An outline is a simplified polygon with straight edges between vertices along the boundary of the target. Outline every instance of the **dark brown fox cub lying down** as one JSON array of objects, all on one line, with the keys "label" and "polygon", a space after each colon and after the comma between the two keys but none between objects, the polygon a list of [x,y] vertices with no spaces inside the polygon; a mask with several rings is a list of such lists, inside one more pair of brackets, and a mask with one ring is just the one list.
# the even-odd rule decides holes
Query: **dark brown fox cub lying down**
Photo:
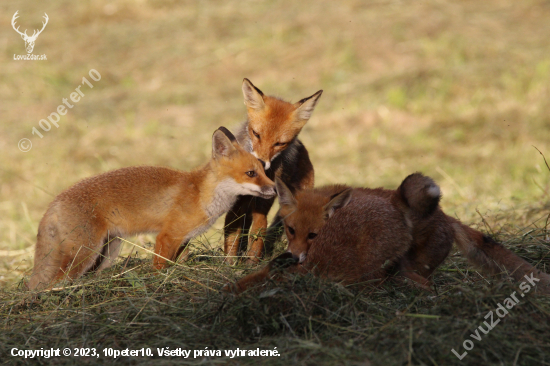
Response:
[{"label": "dark brown fox cub lying down", "polygon": [[508,271],[517,282],[527,275],[539,280],[536,287],[537,292],[550,293],[550,276],[538,270],[503,246],[480,232],[443,213],[439,205],[440,189],[431,178],[416,173],[407,177],[397,190],[353,188],[342,185],[335,185],[300,191],[294,196],[280,180],[276,181],[281,211],[289,244],[288,251],[274,260],[264,268],[241,279],[235,284],[226,285],[225,290],[240,292],[273,276],[279,267],[287,267],[287,272],[302,273],[311,272],[316,275],[349,284],[381,279],[396,271],[412,280],[422,288],[429,289],[431,285],[429,277],[448,255],[455,240],[461,251],[473,264],[493,274]]}]

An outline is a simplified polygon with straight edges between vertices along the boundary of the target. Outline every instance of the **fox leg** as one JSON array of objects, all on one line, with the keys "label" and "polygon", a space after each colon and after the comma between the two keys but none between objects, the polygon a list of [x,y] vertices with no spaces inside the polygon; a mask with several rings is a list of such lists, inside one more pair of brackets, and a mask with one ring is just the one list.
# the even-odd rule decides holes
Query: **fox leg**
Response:
[{"label": "fox leg", "polygon": [[[166,261],[176,261],[178,254],[187,253],[187,244],[192,237],[190,234],[194,236],[192,233],[197,233],[206,223],[203,218],[198,218],[186,217],[185,219],[166,223],[160,232],[157,236],[154,250],[155,254],[153,260],[153,266],[157,269],[162,269],[166,267]],[[179,248],[185,243],[185,247],[182,249]]]},{"label": "fox leg", "polygon": [[[38,238],[35,253],[35,265],[28,285],[29,289],[43,289],[66,277],[70,280],[79,277],[95,266],[100,256],[105,236],[104,225],[101,220],[95,220],[81,226],[67,228],[51,220],[45,220],[39,228]],[[69,233],[62,236],[61,233]]]},{"label": "fox leg", "polygon": [[42,290],[53,284],[54,280],[64,275],[63,269],[67,267],[61,265],[65,256],[61,250],[67,244],[66,239],[62,237],[62,233],[65,231],[63,227],[59,222],[58,217],[47,213],[41,221],[38,229],[37,240],[35,248],[34,263],[33,271],[28,282],[27,287],[31,290]]},{"label": "fox leg", "polygon": [[264,247],[264,238],[267,232],[267,215],[275,199],[264,199],[256,198],[252,200],[255,202],[252,213],[252,225],[249,234],[249,242],[247,256],[249,257],[248,262],[251,263],[257,263],[262,255]]},{"label": "fox leg", "polygon": [[268,265],[258,271],[253,273],[252,273],[242,278],[235,283],[227,283],[222,289],[222,291],[238,294],[244,291],[249,288],[262,283],[266,281],[269,276],[270,270],[270,266]]},{"label": "fox leg", "polygon": [[264,282],[268,279],[274,279],[276,280],[281,279],[277,275],[282,272],[293,273],[299,273],[304,274],[308,271],[301,265],[297,265],[297,259],[293,257],[291,253],[286,252],[273,259],[270,263],[260,270],[252,273],[242,278],[234,284],[230,283],[226,284],[222,289],[222,291],[238,294],[253,286],[258,285]]},{"label": "fox leg", "polygon": [[[95,222],[84,228],[82,235],[73,236],[74,241],[66,240],[61,244],[62,259],[61,268],[65,270],[64,274],[70,279],[75,279],[92,270],[100,268],[106,258],[107,248],[110,245],[107,232],[99,221]],[[114,257],[112,260],[116,259],[120,248],[120,244],[113,243]],[[108,263],[112,262],[108,259]]]},{"label": "fox leg", "polygon": [[36,289],[40,290],[48,287],[54,280],[56,278],[63,275],[61,268],[61,263],[58,252],[53,248],[49,248],[48,252],[44,252],[44,248],[40,247],[40,237],[36,247],[34,261],[34,268],[27,285],[30,290],[34,290]]},{"label": "fox leg", "polygon": [[247,263],[258,263],[263,251],[264,243],[264,237],[267,232],[267,215],[263,213],[253,212],[252,216],[252,220],[253,220],[249,235],[249,242],[247,256],[248,258]]},{"label": "fox leg", "polygon": [[238,254],[241,247],[243,229],[245,231],[250,227],[252,219],[251,208],[252,202],[250,196],[244,196],[239,198],[231,210],[226,215],[224,229],[224,252],[227,257],[224,261],[231,265],[235,263]]},{"label": "fox leg", "polygon": [[428,291],[433,292],[432,288],[432,282],[421,274],[419,274],[414,265],[407,260],[407,258],[402,258],[400,261],[398,266],[399,274],[400,275],[409,279],[413,281],[414,285],[418,287]]},{"label": "fox leg", "polygon": [[428,291],[433,292],[432,288],[430,287],[433,285],[431,281],[422,276],[415,272],[408,271],[406,272],[400,272],[403,276],[413,281],[415,285],[423,289]]},{"label": "fox leg", "polygon": [[166,266],[166,261],[168,260],[173,261],[177,253],[181,243],[185,240],[183,235],[174,235],[173,233],[166,231],[161,231],[157,236],[155,245],[154,250],[155,254],[153,260],[153,264],[154,268],[159,269],[164,269]]},{"label": "fox leg", "polygon": [[177,262],[185,262],[189,256],[189,249],[188,245],[190,240],[188,240],[181,244],[177,251],[176,256],[175,254],[175,259],[177,259]]},{"label": "fox leg", "polygon": [[121,248],[122,242],[119,238],[115,237],[114,238],[108,237],[105,244],[103,248],[101,262],[97,268],[98,273],[103,270],[112,266],[118,257]]},{"label": "fox leg", "polygon": [[57,263],[50,263],[47,268],[42,267],[40,276],[35,279],[33,272],[33,277],[29,283],[29,288],[33,289],[37,287],[45,288],[65,278],[69,280],[76,279],[84,274],[94,267],[94,265],[101,261],[101,239],[99,239],[97,245],[91,245],[87,246],[83,245],[77,241],[65,240],[62,246],[70,249],[57,254],[58,258]]}]

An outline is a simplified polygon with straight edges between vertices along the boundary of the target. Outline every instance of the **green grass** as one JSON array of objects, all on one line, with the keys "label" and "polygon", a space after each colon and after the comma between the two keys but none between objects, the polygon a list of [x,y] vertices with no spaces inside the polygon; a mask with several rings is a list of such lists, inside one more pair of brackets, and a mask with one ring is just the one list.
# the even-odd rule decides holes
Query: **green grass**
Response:
[{"label": "green grass", "polygon": [[[4,355],[12,346],[39,347],[89,346],[137,348],[146,345],[195,348],[277,347],[282,356],[276,359],[240,359],[233,364],[369,364],[460,364],[548,365],[548,300],[529,296],[460,362],[451,353],[481,321],[484,314],[513,291],[509,284],[481,277],[459,257],[452,256],[434,276],[442,290],[438,297],[393,283],[367,294],[309,278],[281,285],[281,291],[265,299],[252,292],[236,299],[225,299],[214,290],[253,267],[228,268],[207,257],[153,276],[150,255],[127,244],[123,254],[134,257],[129,263],[140,267],[120,277],[121,269],[79,281],[79,286],[45,296],[33,304],[23,301],[31,296],[16,286],[30,271],[38,223],[55,195],[82,178],[125,166],[145,164],[190,169],[208,161],[211,133],[221,125],[233,129],[245,116],[240,85],[246,76],[265,92],[296,101],[321,89],[325,91],[312,118],[300,135],[315,166],[316,184],[345,183],[361,186],[395,188],[410,172],[419,171],[434,178],[442,186],[444,212],[495,235],[507,246],[548,272],[549,171],[537,149],[550,158],[550,8],[547,1],[443,1],[239,2],[135,0],[57,1],[44,2],[7,0],[0,3],[0,63],[0,306],[1,320],[0,363],[34,363]],[[91,68],[100,72],[102,78],[84,96],[41,140],[30,132],[79,86]],[[51,20],[36,41],[35,54],[47,54],[48,61],[13,61],[13,54],[25,54],[23,41],[11,28],[11,17],[19,9],[21,29],[39,27],[45,11]],[[221,220],[210,232],[194,241],[196,254],[220,255]],[[32,139],[32,151],[23,154],[16,146],[20,138]],[[145,247],[155,240],[150,234],[128,239]],[[407,313],[440,316],[423,318],[400,315],[414,301]],[[147,359],[121,359],[117,363],[148,363]],[[77,358],[53,360],[58,363],[79,363]]]}]

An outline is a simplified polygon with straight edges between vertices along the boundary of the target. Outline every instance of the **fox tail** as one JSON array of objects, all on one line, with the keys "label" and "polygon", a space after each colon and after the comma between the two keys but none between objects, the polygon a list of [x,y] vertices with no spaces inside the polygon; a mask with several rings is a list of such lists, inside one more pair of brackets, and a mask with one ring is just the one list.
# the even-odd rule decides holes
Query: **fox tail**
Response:
[{"label": "fox tail", "polygon": [[441,196],[441,192],[439,187],[430,177],[422,175],[421,173],[415,173],[406,177],[396,191],[397,195],[402,202],[411,210],[422,217],[430,215],[437,209]]},{"label": "fox tail", "polygon": [[492,274],[498,274],[506,271],[517,281],[528,281],[531,285],[536,284],[535,289],[538,293],[550,294],[550,275],[547,274],[537,269],[530,264],[496,241],[480,232],[461,223],[458,220],[450,219],[454,221],[452,224],[455,234],[455,241],[459,249],[467,258],[470,262],[484,270],[486,270]]}]

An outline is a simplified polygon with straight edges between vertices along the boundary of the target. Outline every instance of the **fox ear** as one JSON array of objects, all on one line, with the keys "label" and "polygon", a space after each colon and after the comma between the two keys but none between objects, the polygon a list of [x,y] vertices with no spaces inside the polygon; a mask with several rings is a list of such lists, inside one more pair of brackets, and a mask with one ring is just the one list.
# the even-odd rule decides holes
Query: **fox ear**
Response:
[{"label": "fox ear", "polygon": [[214,133],[212,137],[212,155],[214,159],[221,157],[227,157],[236,150],[235,146],[233,144],[236,140],[233,134],[229,130],[224,127],[219,127]]},{"label": "fox ear", "polygon": [[277,177],[275,180],[276,187],[277,193],[279,200],[279,204],[282,206],[296,206],[297,202],[292,193],[287,186],[283,183],[281,179]]},{"label": "fox ear", "polygon": [[319,99],[323,92],[323,90],[319,90],[318,92],[309,97],[303,99],[296,103],[295,102],[296,109],[295,113],[297,121],[307,122],[310,118],[312,114]]},{"label": "fox ear", "polygon": [[263,97],[264,95],[261,90],[256,87],[246,78],[244,78],[242,88],[244,99],[244,103],[249,109],[259,110],[263,109],[265,105]]},{"label": "fox ear", "polygon": [[353,189],[349,188],[336,195],[323,207],[325,219],[329,219],[333,215],[335,211],[346,206],[350,202]]}]

